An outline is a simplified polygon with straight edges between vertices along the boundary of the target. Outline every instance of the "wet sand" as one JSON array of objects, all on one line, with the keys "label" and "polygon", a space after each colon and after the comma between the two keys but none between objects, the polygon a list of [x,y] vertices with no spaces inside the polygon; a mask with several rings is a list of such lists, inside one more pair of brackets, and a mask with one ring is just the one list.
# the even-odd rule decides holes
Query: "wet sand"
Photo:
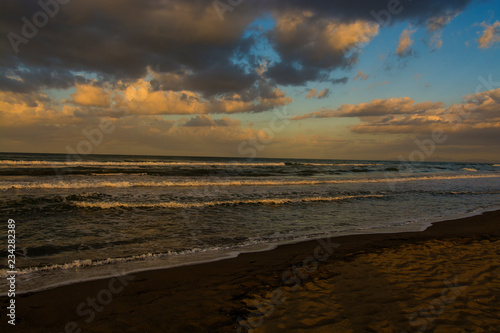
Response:
[{"label": "wet sand", "polygon": [[435,223],[425,231],[389,234],[355,235],[281,246],[271,251],[243,254],[235,258],[204,264],[138,273],[120,277],[80,283],[16,297],[16,310],[17,322],[15,328],[7,324],[6,311],[7,299],[2,297],[1,330],[11,332],[231,332],[252,330],[256,332],[354,332],[495,332],[500,325],[500,211],[457,220]]}]

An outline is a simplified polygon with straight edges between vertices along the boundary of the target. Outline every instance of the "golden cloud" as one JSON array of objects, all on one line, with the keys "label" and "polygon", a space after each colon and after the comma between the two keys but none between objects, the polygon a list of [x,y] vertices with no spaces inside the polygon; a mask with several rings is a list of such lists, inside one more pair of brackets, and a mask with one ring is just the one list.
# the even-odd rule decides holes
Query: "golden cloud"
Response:
[{"label": "golden cloud", "polygon": [[84,106],[109,107],[111,103],[111,92],[102,87],[99,87],[88,84],[76,84],[76,92],[71,95],[72,99],[71,102],[77,105]]},{"label": "golden cloud", "polygon": [[396,52],[396,54],[400,57],[408,56],[412,54],[413,51],[411,47],[412,46],[414,42],[411,38],[412,34],[416,32],[416,29],[412,30],[409,27],[408,29],[404,29],[399,38],[398,46]]},{"label": "golden cloud", "polygon": [[487,49],[494,45],[496,43],[500,42],[500,21],[497,20],[497,21],[490,25],[485,22],[483,22],[479,25],[484,28],[483,32],[481,36],[478,41],[479,45],[479,48]]}]

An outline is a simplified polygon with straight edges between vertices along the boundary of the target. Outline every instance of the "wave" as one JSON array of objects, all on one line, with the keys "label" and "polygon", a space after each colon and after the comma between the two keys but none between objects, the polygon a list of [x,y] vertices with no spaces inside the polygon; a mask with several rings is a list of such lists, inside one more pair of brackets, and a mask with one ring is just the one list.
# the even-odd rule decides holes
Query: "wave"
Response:
[{"label": "wave", "polygon": [[463,170],[473,172],[477,172],[478,170],[474,168],[463,168]]},{"label": "wave", "polygon": [[[131,174],[125,173],[121,173],[119,172],[115,173],[111,173],[107,172],[109,173],[90,173],[91,176],[127,176]],[[146,176],[149,174],[145,173],[134,173],[131,175],[136,176]]]},{"label": "wave", "polygon": [[74,202],[73,205],[84,208],[98,208],[102,209],[119,208],[196,208],[217,206],[253,205],[280,205],[292,203],[315,202],[329,202],[361,198],[379,198],[384,196],[382,195],[352,195],[350,196],[322,197],[288,198],[257,199],[249,200],[237,200],[219,201],[197,202],[184,203],[178,202],[166,202],[144,203],[109,202]]},{"label": "wave", "polygon": [[[167,256],[191,254],[222,249],[218,247],[213,247],[215,248],[203,249],[198,248],[194,249],[181,251],[169,251],[165,253],[150,253],[119,258],[109,258],[101,260],[93,260],[89,259],[81,260],[75,260],[71,263],[47,265],[46,266],[22,268],[18,269],[16,275],[23,275],[38,272],[58,270],[73,269],[114,264],[122,262],[160,258]],[[0,278],[3,278],[9,275],[7,269],[0,269]]]},{"label": "wave", "polygon": [[500,191],[449,191],[451,192],[446,192],[443,194],[461,195],[475,195],[494,194],[500,194]]},{"label": "wave", "polygon": [[139,166],[283,166],[286,164],[282,162],[268,162],[264,163],[254,162],[182,162],[152,162],[147,161],[133,162],[111,162],[89,161],[67,161],[63,162],[59,161],[28,161],[6,160],[0,160],[0,166],[31,167],[67,167],[90,166],[97,166],[101,167],[105,166],[116,167]]},{"label": "wave", "polygon": [[385,164],[379,163],[312,163],[292,162],[284,162],[284,165],[289,166],[381,166]]},{"label": "wave", "polygon": [[34,161],[4,160],[0,160],[0,166],[34,167],[39,166],[48,167],[83,166],[113,166],[117,167],[126,166],[285,166],[283,165],[290,166],[381,166],[385,164],[381,163],[313,163],[291,162],[209,162],[192,162],[184,161],[180,162],[169,161],[171,162],[148,161],[129,162],[125,161],[116,162],[94,161],[44,161],[40,160]]},{"label": "wave", "polygon": [[[0,182],[0,190],[25,189],[80,189],[105,187],[118,188],[141,187],[194,187],[211,186],[215,187],[224,186],[290,186],[332,184],[355,183],[370,183],[393,182],[422,181],[465,179],[494,178],[500,178],[500,174],[471,175],[437,176],[399,177],[388,173],[386,178],[348,179],[322,180],[238,180],[225,181],[223,180],[201,181],[180,181],[176,182],[168,181],[111,181],[103,180],[81,181],[69,182],[65,181],[51,182],[26,182],[22,183],[4,182]],[[209,177],[213,179],[217,177]]]},{"label": "wave", "polygon": [[[83,194],[59,195],[47,195],[39,197],[27,196],[13,196],[3,201],[1,207],[8,207],[11,209],[20,209],[24,211],[29,207],[31,209],[38,207],[46,211],[50,209],[68,208],[79,206],[93,208],[103,208],[101,207],[95,207],[94,202],[98,202],[108,203],[100,206],[110,206],[107,208],[112,208],[113,199],[118,200],[113,195],[101,193],[87,193]],[[409,191],[400,191],[399,194],[412,193],[417,193],[427,195],[441,196],[458,195],[485,195],[500,194],[499,190],[479,191],[439,191],[411,190]],[[30,255],[34,253],[45,253],[52,250],[58,251],[62,248],[58,247],[53,249],[46,247],[39,248],[28,248]],[[176,208],[196,207],[195,205],[184,205],[172,203],[164,203],[163,207]],[[274,205],[287,203],[291,201],[273,199],[273,201],[261,202],[264,204]],[[229,204],[230,201],[223,201],[218,204]],[[161,205],[152,204],[151,207],[161,207]],[[120,206],[125,207],[126,205],[115,204],[116,208]],[[315,201],[322,201],[317,197],[313,197]],[[255,201],[249,201],[248,204],[256,204]],[[93,244],[92,247],[99,247],[99,244]],[[203,207],[204,205],[200,203],[198,207]],[[332,200],[325,198],[324,201]],[[238,203],[233,201],[234,205]],[[139,207],[131,205],[130,207]],[[307,196],[304,201],[308,200]],[[0,255],[3,253],[0,250]],[[147,208],[143,205],[140,206]]]}]

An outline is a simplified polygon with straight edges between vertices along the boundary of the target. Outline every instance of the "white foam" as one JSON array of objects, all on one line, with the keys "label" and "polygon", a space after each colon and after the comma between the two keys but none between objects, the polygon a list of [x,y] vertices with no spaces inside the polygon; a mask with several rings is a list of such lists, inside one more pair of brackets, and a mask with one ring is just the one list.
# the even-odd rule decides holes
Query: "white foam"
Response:
[{"label": "white foam", "polygon": [[88,166],[101,166],[119,167],[142,166],[151,166],[155,167],[168,166],[284,166],[284,162],[268,162],[264,163],[252,162],[173,162],[175,161],[167,162],[150,162],[146,161],[134,162],[111,162],[89,161],[67,161],[63,162],[59,161],[28,161],[6,160],[0,160],[0,166],[32,167],[65,167]]},{"label": "white foam", "polygon": [[111,166],[115,167],[138,166],[283,166],[287,163],[288,165],[319,166],[382,166],[382,163],[328,163],[275,162],[222,162],[206,162],[172,161],[166,162],[154,161],[147,161],[129,162],[125,161],[119,162],[89,161],[30,161],[8,160],[0,160],[0,166],[33,167],[64,167],[87,166]]},{"label": "white foam", "polygon": [[385,164],[379,163],[299,163],[293,163],[293,162],[289,165],[309,166],[359,166],[381,166]]},{"label": "white foam", "polygon": [[[49,265],[38,267],[30,267],[17,270],[16,275],[24,275],[37,272],[41,272],[59,270],[77,269],[96,266],[101,266],[125,262],[160,258],[167,256],[191,254],[201,252],[220,250],[220,248],[212,248],[210,249],[195,249],[177,252],[173,251],[170,251],[166,253],[150,253],[144,254],[121,258],[109,258],[102,260],[92,260],[88,259],[84,260],[75,260],[70,263]],[[8,276],[8,269],[0,269],[0,279]]]},{"label": "white foam", "polygon": [[74,205],[85,208],[98,208],[102,209],[121,208],[195,208],[226,205],[247,205],[251,204],[274,205],[281,205],[290,203],[311,202],[327,202],[344,200],[358,198],[372,198],[383,197],[383,195],[358,195],[356,196],[317,197],[293,198],[279,198],[265,199],[243,200],[214,201],[182,203],[178,202],[129,203],[125,202],[73,202]]},{"label": "white foam", "polygon": [[477,172],[478,170],[474,168],[463,168],[463,170],[474,172]]},{"label": "white foam", "polygon": [[185,182],[157,181],[116,181],[100,180],[79,181],[69,182],[65,181],[49,182],[21,182],[17,183],[11,182],[0,182],[0,190],[19,189],[68,189],[91,188],[107,187],[118,188],[141,187],[177,187],[224,186],[266,186],[307,185],[333,184],[356,183],[404,182],[411,181],[441,180],[465,179],[488,178],[500,178],[500,174],[490,174],[474,175],[466,174],[468,175],[444,176],[395,177],[381,178],[355,179],[317,180],[265,180],[261,181],[247,180],[217,181],[189,181]]},{"label": "white foam", "polygon": [[[91,176],[101,176],[105,177],[114,176],[126,176],[129,174],[125,173],[90,173]],[[146,176],[149,174],[145,173],[134,173],[131,175],[136,176]]]}]

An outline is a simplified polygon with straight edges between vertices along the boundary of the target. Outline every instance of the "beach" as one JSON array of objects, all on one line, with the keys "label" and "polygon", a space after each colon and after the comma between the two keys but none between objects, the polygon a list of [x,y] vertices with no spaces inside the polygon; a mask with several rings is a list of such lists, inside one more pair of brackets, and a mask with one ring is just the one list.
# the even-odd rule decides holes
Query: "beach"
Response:
[{"label": "beach", "polygon": [[[499,265],[500,247],[500,210],[475,216],[435,223],[424,231],[381,234],[354,235],[283,245],[269,251],[241,254],[235,258],[209,263],[143,272],[69,285],[16,297],[16,332],[68,332],[230,332],[251,330],[258,332],[286,331],[291,332],[415,332],[420,331],[443,332],[492,332],[500,323],[497,315],[500,299]],[[2,308],[6,307],[8,299],[2,296]],[[2,316],[1,326],[7,327],[6,317]]]},{"label": "beach", "polygon": [[500,80],[500,1],[445,0],[399,1],[146,0],[80,1],[58,0],[3,0],[0,18],[0,111],[0,269],[0,332],[95,332],[266,332],[500,332]]}]

